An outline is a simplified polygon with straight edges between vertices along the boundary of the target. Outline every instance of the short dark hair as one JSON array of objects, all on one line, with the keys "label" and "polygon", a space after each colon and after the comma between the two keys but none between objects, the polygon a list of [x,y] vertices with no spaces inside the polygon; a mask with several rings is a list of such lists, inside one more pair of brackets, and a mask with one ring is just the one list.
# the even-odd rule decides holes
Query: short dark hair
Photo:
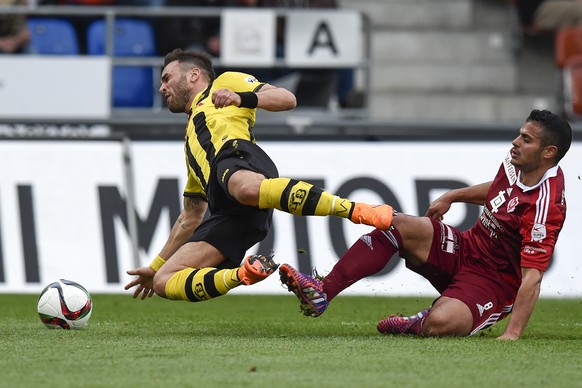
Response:
[{"label": "short dark hair", "polygon": [[210,56],[206,53],[201,51],[184,51],[178,48],[168,53],[165,57],[164,64],[164,68],[171,62],[177,61],[181,64],[185,63],[190,64],[201,69],[208,79],[209,82],[213,82],[216,77],[212,64],[212,60]]},{"label": "short dark hair", "polygon": [[561,160],[570,148],[572,140],[572,132],[571,127],[567,120],[547,110],[541,110],[533,109],[525,122],[535,122],[541,125],[544,130],[542,137],[543,146],[554,145],[557,147],[557,163]]}]

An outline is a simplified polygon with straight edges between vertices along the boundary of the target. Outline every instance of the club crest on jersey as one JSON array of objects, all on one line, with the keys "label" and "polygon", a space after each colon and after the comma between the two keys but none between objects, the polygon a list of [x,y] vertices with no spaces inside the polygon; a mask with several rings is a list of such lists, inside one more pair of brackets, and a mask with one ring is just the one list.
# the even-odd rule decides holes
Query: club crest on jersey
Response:
[{"label": "club crest on jersey", "polygon": [[509,202],[507,206],[507,212],[510,213],[514,211],[517,206],[519,202],[519,201],[518,197],[513,197]]},{"label": "club crest on jersey", "polygon": [[290,198],[289,208],[291,211],[295,211],[301,206],[302,206],[307,196],[307,191],[303,189],[299,189],[291,193]]},{"label": "club crest on jersey", "polygon": [[546,228],[544,224],[535,223],[532,229],[531,235],[533,241],[542,241],[546,236]]}]

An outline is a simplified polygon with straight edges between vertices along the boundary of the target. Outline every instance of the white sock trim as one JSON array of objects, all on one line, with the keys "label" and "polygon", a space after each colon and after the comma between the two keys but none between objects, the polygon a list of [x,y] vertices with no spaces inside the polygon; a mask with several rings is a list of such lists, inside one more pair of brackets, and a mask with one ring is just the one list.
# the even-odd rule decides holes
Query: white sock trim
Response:
[{"label": "white sock trim", "polygon": [[226,279],[226,277],[227,271],[224,271],[223,276],[223,281],[225,286],[228,290],[232,290],[231,289],[228,285]]},{"label": "white sock trim", "polygon": [[334,194],[330,210],[330,215],[334,215],[334,210],[336,199],[340,198],[339,197],[335,195]]}]

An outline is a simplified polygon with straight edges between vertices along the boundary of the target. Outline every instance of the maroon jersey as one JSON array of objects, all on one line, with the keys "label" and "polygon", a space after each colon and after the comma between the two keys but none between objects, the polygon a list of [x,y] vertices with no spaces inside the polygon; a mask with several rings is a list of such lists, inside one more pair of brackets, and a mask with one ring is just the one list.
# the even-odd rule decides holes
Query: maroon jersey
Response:
[{"label": "maroon jersey", "polygon": [[526,186],[519,182],[520,171],[511,164],[511,158],[509,154],[504,160],[489,190],[482,214],[474,227],[463,234],[470,247],[468,254],[477,260],[484,260],[505,278],[517,287],[521,284],[521,267],[533,268],[545,271],[549,265],[559,233],[565,220],[566,210],[564,177],[561,168],[556,166],[548,170],[539,183],[531,187]]}]

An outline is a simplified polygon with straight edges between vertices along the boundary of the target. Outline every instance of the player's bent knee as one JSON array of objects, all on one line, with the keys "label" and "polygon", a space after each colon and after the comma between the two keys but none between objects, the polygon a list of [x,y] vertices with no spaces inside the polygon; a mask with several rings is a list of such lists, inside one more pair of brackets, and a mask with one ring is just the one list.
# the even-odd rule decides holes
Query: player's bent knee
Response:
[{"label": "player's bent knee", "polygon": [[230,178],[228,182],[228,191],[239,203],[250,206],[254,206],[258,205],[259,191],[261,182],[265,179],[264,175],[248,170],[237,170]]},{"label": "player's bent knee", "polygon": [[255,187],[248,185],[243,185],[239,187],[239,188],[235,195],[234,195],[238,202],[242,204],[252,206],[250,205],[255,205],[258,201],[258,190],[255,189]]},{"label": "player's bent knee", "polygon": [[461,319],[455,319],[455,317],[448,317],[442,314],[429,314],[425,320],[422,329],[423,334],[426,336],[436,337],[453,336],[466,336],[470,334],[472,323]]}]

